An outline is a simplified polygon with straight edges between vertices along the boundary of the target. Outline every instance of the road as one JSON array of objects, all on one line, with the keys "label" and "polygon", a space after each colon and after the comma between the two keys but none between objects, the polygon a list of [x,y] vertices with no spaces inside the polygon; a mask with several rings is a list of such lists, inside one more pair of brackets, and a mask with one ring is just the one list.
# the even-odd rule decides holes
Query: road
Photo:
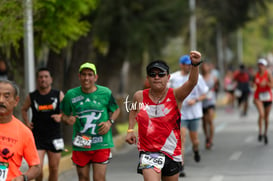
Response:
[{"label": "road", "polygon": [[[214,147],[210,150],[206,150],[204,144],[204,137],[200,126],[199,133],[201,157],[201,161],[198,163],[194,162],[188,135],[187,134],[185,163],[185,167],[186,177],[178,179],[185,181],[267,181],[273,181],[273,133],[272,135],[273,124],[270,125],[268,134],[269,144],[265,145],[257,140],[258,133],[257,118],[257,112],[252,103],[248,114],[246,117],[240,117],[238,109],[228,114],[223,108],[217,108],[215,120],[215,132]],[[136,168],[138,160],[138,154],[136,146],[126,145],[120,150],[113,152],[113,157],[107,171],[107,180],[112,181],[138,181],[143,180],[142,176],[136,173]],[[72,169],[61,174],[59,178],[60,181],[68,181],[77,180],[77,176],[75,168]]]}]

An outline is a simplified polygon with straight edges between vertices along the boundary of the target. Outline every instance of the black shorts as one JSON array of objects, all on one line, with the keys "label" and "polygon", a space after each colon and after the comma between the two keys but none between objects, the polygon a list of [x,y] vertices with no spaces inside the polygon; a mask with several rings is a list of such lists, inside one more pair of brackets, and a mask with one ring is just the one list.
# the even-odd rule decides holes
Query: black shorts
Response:
[{"label": "black shorts", "polygon": [[207,113],[209,109],[215,109],[215,105],[209,105],[211,106],[203,107],[203,114],[206,114]]},{"label": "black shorts", "polygon": [[265,108],[269,106],[271,106],[272,102],[270,101],[264,101],[262,102],[264,107]]},{"label": "black shorts", "polygon": [[241,96],[237,98],[239,106],[242,102],[247,102],[248,100],[249,95],[249,91],[242,91],[242,95]]},{"label": "black shorts", "polygon": [[63,151],[63,149],[57,150],[56,149],[53,143],[53,139],[36,139],[35,137],[35,142],[37,150],[45,150],[57,153]]},{"label": "black shorts", "polygon": [[[165,162],[164,166],[161,171],[162,172],[162,176],[172,176],[178,173],[179,173],[179,172],[182,168],[182,164],[181,162],[177,162],[173,160],[167,156],[165,154]],[[138,164],[137,171],[137,173],[142,174],[142,169],[138,168],[140,167],[140,164]],[[139,157],[140,159],[141,153],[142,153],[144,152],[140,152]]]}]

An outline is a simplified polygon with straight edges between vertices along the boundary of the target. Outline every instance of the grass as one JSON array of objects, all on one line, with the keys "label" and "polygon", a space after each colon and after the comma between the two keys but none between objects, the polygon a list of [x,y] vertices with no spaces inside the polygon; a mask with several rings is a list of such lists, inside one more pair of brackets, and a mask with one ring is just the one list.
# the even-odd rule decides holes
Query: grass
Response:
[{"label": "grass", "polygon": [[[116,129],[117,128],[119,134],[123,134],[127,133],[128,127],[128,122],[124,123],[120,123],[116,125]],[[137,128],[137,124],[134,129],[136,130]]]},{"label": "grass", "polygon": [[72,146],[70,145],[65,145],[64,148],[64,152],[63,150],[61,156],[63,157],[72,153]]}]

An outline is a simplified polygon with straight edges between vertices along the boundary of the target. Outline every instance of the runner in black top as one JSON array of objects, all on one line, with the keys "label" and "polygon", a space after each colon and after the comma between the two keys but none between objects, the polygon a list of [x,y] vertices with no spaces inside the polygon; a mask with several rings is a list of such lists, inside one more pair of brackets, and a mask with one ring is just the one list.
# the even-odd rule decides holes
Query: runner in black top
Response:
[{"label": "runner in black top", "polygon": [[[27,126],[32,130],[35,140],[41,162],[41,167],[43,166],[43,162],[46,152],[48,157],[49,163],[49,180],[58,180],[58,169],[59,163],[61,156],[61,152],[64,148],[64,144],[61,133],[61,129],[60,120],[61,116],[60,111],[60,103],[64,96],[63,92],[58,90],[52,89],[51,85],[52,83],[52,78],[49,69],[45,68],[40,68],[37,73],[37,89],[29,94],[26,99],[22,108],[22,116]],[[30,107],[32,111],[32,121],[30,121],[28,117],[27,112]],[[43,176],[42,172],[39,177],[35,180],[42,181]]]}]

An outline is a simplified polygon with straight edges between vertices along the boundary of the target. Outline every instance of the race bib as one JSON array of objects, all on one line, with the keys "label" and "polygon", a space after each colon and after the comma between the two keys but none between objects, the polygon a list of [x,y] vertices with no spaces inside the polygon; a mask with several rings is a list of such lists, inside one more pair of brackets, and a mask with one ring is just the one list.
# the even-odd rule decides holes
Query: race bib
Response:
[{"label": "race bib", "polygon": [[75,137],[73,141],[73,146],[84,148],[91,148],[92,138],[91,136],[83,135],[85,134],[80,134],[78,133]]},{"label": "race bib", "polygon": [[262,101],[271,101],[270,93],[268,92],[264,92],[259,94],[259,99]]},{"label": "race bib", "polygon": [[153,153],[147,152],[149,153],[142,153],[140,159],[140,167],[145,168],[155,168],[153,169],[157,172],[161,172],[161,170],[163,167],[165,163],[165,155],[161,153]]},{"label": "race bib", "polygon": [[242,91],[238,89],[236,89],[234,93],[235,96],[237,97],[241,97],[242,95]]},{"label": "race bib", "polygon": [[53,144],[56,150],[63,150],[64,148],[64,142],[62,138],[58,138],[60,139],[55,139],[53,140]]},{"label": "race bib", "polygon": [[6,180],[8,173],[8,168],[9,164],[4,162],[0,162],[0,181],[6,181]]},{"label": "race bib", "polygon": [[228,84],[226,88],[228,91],[234,90],[234,85],[232,84]]}]

